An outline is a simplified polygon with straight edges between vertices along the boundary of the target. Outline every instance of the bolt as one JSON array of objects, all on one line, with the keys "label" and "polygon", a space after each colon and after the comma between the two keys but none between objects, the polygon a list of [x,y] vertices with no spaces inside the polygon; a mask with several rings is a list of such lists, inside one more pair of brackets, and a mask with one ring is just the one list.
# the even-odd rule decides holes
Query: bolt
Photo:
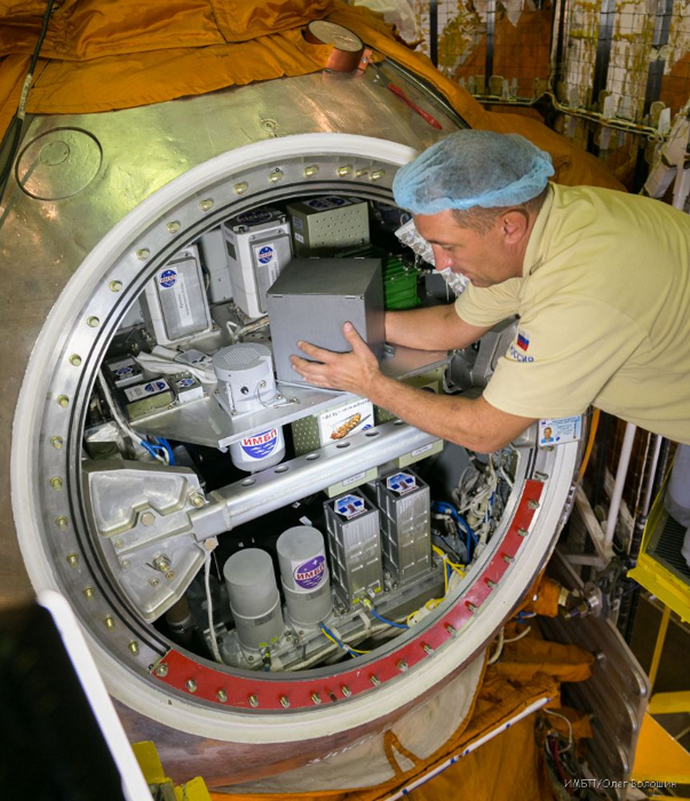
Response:
[{"label": "bolt", "polygon": [[507,554],[503,554],[503,559],[506,563],[511,564],[514,562],[514,557],[511,556]]},{"label": "bolt", "polygon": [[385,171],[383,170],[376,170],[371,173],[370,178],[372,181],[376,181],[381,179],[381,178],[385,176]]},{"label": "bolt", "polygon": [[190,502],[194,507],[198,508],[204,505],[204,499],[199,493],[195,493],[190,496]]},{"label": "bolt", "polygon": [[217,696],[218,700],[222,703],[225,703],[227,700],[227,693],[225,689],[221,689],[217,692]]},{"label": "bolt", "polygon": [[397,664],[397,669],[401,672],[406,672],[408,669],[408,665],[406,661],[404,660],[400,660]]},{"label": "bolt", "polygon": [[171,570],[166,573],[166,579],[170,581],[172,581],[175,577],[175,572]]},{"label": "bolt", "polygon": [[433,650],[427,643],[421,645],[424,651],[427,655],[431,655],[434,651]]},{"label": "bolt", "polygon": [[144,512],[141,516],[140,521],[143,525],[147,527],[153,525],[155,522],[155,516],[150,512]]},{"label": "bolt", "polygon": [[82,360],[81,356],[77,354],[74,354],[69,357],[69,361],[71,365],[77,367],[81,365],[82,361]]},{"label": "bolt", "polygon": [[368,168],[359,168],[361,169],[357,169],[355,175],[359,178],[368,175],[369,171]]},{"label": "bolt", "polygon": [[89,586],[87,586],[83,591],[83,595],[89,600],[90,600],[94,597],[95,591],[93,587]]},{"label": "bolt", "polygon": [[104,623],[106,627],[109,631],[112,631],[115,627],[115,621],[113,617],[109,616],[105,618]]},{"label": "bolt", "polygon": [[169,233],[173,234],[177,233],[180,229],[181,225],[179,221],[171,221],[166,226]]},{"label": "bolt", "polygon": [[129,642],[128,647],[130,651],[134,656],[138,656],[140,651],[139,644],[137,641],[133,640]]},{"label": "bolt", "polygon": [[471,602],[466,602],[466,606],[468,610],[472,613],[475,613],[477,609],[476,605],[475,605]]},{"label": "bolt", "polygon": [[540,471],[535,471],[534,475],[535,479],[536,479],[543,482],[547,480],[549,478],[548,474],[545,473]]},{"label": "bolt", "polygon": [[219,545],[217,537],[211,537],[204,541],[204,546],[206,550],[211,551],[215,549]]},{"label": "bolt", "polygon": [[58,396],[57,401],[58,405],[62,408],[66,408],[69,406],[70,400],[69,402],[69,397],[65,395],[62,395]]},{"label": "bolt", "polygon": [[50,481],[50,485],[54,491],[60,491],[63,485],[63,480],[58,477],[53,477]]},{"label": "bolt", "polygon": [[116,549],[118,549],[122,548],[123,544],[123,541],[120,539],[116,539],[113,544]]},{"label": "bolt", "polygon": [[526,537],[528,534],[528,530],[522,528],[518,528],[517,533],[520,537]]},{"label": "bolt", "polygon": [[278,183],[283,179],[284,175],[280,169],[276,169],[275,171],[269,174],[269,183]]},{"label": "bolt", "polygon": [[341,688],[342,695],[347,698],[351,696],[352,692],[348,686],[344,685]]},{"label": "bolt", "polygon": [[446,630],[451,636],[455,634],[457,632],[456,631],[455,627],[451,624],[447,624],[446,626]]},{"label": "bolt", "polygon": [[50,441],[52,446],[56,449],[61,449],[64,443],[62,437],[58,436],[53,436]]},{"label": "bolt", "polygon": [[118,292],[121,291],[122,287],[123,286],[121,282],[117,280],[114,280],[110,282],[109,286],[110,290],[114,292]]},{"label": "bolt", "polygon": [[340,167],[337,171],[337,175],[340,177],[344,177],[348,175],[352,172],[352,167],[348,165]]},{"label": "bolt", "polygon": [[528,508],[532,510],[535,510],[539,508],[539,504],[537,501],[533,500],[529,500],[528,503]]},{"label": "bolt", "polygon": [[166,677],[168,673],[168,666],[164,663],[160,663],[154,670],[155,675],[159,677]]},{"label": "bolt", "polygon": [[197,689],[197,684],[194,679],[189,679],[185,684],[186,689],[191,693],[195,693]]},{"label": "bolt", "polygon": [[285,708],[289,708],[290,706],[290,702],[288,697],[284,695],[281,695],[279,701],[280,699],[280,704]]},{"label": "bolt", "polygon": [[493,580],[489,579],[486,579],[486,583],[487,585],[490,589],[494,589],[497,585],[496,584]]},{"label": "bolt", "polygon": [[319,168],[317,165],[311,165],[304,169],[303,173],[305,177],[312,177],[317,174],[318,174]]},{"label": "bolt", "polygon": [[248,700],[251,707],[255,708],[259,706],[259,701],[258,697],[254,694],[253,694],[251,695],[250,695]]},{"label": "bolt", "polygon": [[92,328],[96,328],[100,325],[100,321],[98,317],[94,316],[91,316],[87,318],[87,325]]},{"label": "bolt", "polygon": [[252,655],[248,655],[247,659],[250,663],[254,661],[254,656]]},{"label": "bolt", "polygon": [[248,184],[246,182],[242,182],[235,184],[234,191],[237,195],[241,195],[246,192],[248,188]]},{"label": "bolt", "polygon": [[79,557],[78,554],[74,553],[69,553],[66,558],[71,567],[75,567],[77,566],[79,561]]},{"label": "bolt", "polygon": [[165,555],[159,555],[153,558],[152,564],[155,569],[161,572],[167,573],[170,569],[170,565],[169,560]]},{"label": "bolt", "polygon": [[56,526],[62,531],[66,530],[69,524],[68,517],[60,516],[55,519]]},{"label": "bolt", "polygon": [[148,259],[150,255],[150,251],[147,248],[143,248],[136,251],[136,255],[139,260],[144,261]]},{"label": "bolt", "polygon": [[321,705],[322,701],[318,693],[316,692],[315,692],[311,694],[311,698],[312,702],[316,705]]},{"label": "bolt", "polygon": [[373,686],[378,686],[381,684],[381,680],[374,674],[370,675],[370,680]]},{"label": "bolt", "polygon": [[121,568],[124,570],[128,569],[130,566],[130,561],[128,560],[122,560],[120,563]]}]

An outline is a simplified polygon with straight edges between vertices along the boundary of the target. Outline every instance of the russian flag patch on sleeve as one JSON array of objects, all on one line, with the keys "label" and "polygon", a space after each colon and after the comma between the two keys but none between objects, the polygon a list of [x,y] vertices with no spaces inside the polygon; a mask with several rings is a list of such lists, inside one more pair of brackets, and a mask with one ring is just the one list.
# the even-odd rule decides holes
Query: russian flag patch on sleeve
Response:
[{"label": "russian flag patch on sleeve", "polygon": [[530,340],[528,334],[518,332],[517,341],[517,347],[521,349],[522,351],[526,352],[528,349]]}]

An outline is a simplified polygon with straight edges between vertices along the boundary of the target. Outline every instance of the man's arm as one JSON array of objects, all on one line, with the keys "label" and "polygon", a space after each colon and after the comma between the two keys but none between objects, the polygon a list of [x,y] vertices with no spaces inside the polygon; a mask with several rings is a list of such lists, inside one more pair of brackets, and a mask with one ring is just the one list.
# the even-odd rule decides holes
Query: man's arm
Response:
[{"label": "man's arm", "polygon": [[506,413],[492,406],[482,398],[474,400],[431,393],[413,388],[385,376],[380,372],[377,359],[350,324],[344,326],[344,335],[353,348],[352,353],[338,354],[303,342],[297,343],[302,351],[318,361],[313,362],[293,356],[292,363],[295,370],[309,382],[321,387],[345,390],[370,399],[373,403],[386,409],[412,425],[446,440],[482,453],[494,451],[510,443],[535,420]]},{"label": "man's arm", "polygon": [[448,304],[406,311],[385,312],[385,340],[391,344],[404,346],[421,350],[445,350],[468,347],[491,328],[469,325],[459,317],[453,304]]}]

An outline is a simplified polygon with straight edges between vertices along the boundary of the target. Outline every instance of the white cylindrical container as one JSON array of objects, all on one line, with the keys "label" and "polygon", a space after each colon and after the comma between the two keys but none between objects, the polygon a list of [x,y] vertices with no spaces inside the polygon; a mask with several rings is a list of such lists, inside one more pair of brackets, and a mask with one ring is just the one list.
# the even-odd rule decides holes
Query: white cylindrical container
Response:
[{"label": "white cylindrical container", "polygon": [[[218,402],[227,413],[234,416],[263,409],[277,398],[270,348],[259,343],[239,343],[221,349],[214,355],[212,363],[218,382]],[[230,455],[235,466],[248,472],[255,472],[278,464],[285,455],[285,444],[281,427],[273,427],[245,437],[230,445]]]},{"label": "white cylindrical container", "polygon": [[272,559],[267,552],[254,548],[247,548],[236,553],[225,562],[223,572],[230,599],[230,605],[235,621],[237,635],[242,648],[249,650],[259,650],[281,636],[284,626],[279,594]]},{"label": "white cylindrical container", "polygon": [[296,624],[304,626],[314,626],[322,621],[331,613],[332,601],[330,589],[330,578],[325,553],[323,535],[316,529],[309,526],[298,526],[286,530],[278,539],[277,546],[282,581],[289,617]]}]

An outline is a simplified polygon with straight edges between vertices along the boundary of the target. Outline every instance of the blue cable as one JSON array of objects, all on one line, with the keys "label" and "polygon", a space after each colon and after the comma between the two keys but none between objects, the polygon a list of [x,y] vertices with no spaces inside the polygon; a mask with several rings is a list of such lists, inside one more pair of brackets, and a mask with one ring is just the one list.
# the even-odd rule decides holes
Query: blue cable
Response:
[{"label": "blue cable", "polygon": [[167,451],[168,455],[168,463],[171,467],[175,465],[175,460],[172,448],[166,438],[156,438],[156,442]]},{"label": "blue cable", "polygon": [[373,607],[369,610],[372,615],[382,622],[390,626],[402,629],[407,629],[409,628],[407,624],[400,624],[396,622],[387,619],[378,614]]},{"label": "blue cable", "polygon": [[450,514],[457,523],[465,530],[466,536],[466,545],[468,552],[468,562],[471,557],[471,545],[477,546],[477,539],[475,534],[467,521],[451,504],[443,502],[434,502],[431,508],[437,511]]},{"label": "blue cable", "polygon": [[323,632],[333,639],[342,649],[347,651],[352,657],[356,657],[359,655],[345,643],[343,642],[331,631],[323,623],[319,625]]}]

